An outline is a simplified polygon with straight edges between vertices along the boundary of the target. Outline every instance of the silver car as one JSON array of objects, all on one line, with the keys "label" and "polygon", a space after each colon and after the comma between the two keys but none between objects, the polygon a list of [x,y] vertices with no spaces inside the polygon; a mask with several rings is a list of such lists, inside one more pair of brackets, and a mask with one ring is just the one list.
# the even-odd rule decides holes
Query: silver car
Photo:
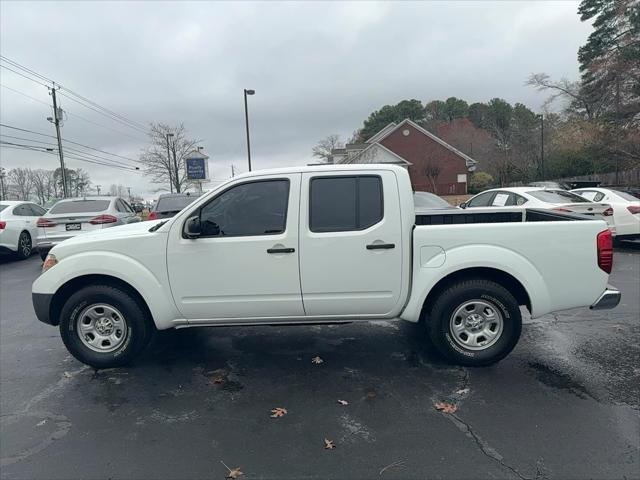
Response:
[{"label": "silver car", "polygon": [[37,223],[38,231],[37,244],[40,255],[43,261],[51,248],[57,244],[76,235],[101,229],[141,221],[133,209],[124,199],[117,197],[96,196],[91,197],[64,199],[59,201],[52,206],[47,213],[38,219]]}]

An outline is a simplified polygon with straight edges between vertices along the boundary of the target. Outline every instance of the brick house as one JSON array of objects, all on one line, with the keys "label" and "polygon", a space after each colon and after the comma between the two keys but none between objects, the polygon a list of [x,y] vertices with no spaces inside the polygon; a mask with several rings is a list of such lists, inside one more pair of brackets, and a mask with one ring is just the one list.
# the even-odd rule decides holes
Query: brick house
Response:
[{"label": "brick house", "polygon": [[463,195],[467,193],[467,183],[468,173],[476,169],[476,161],[409,119],[406,119],[399,123],[391,123],[364,143],[360,144],[348,144],[343,148],[333,150],[330,162],[338,164],[363,163],[391,163],[401,165],[407,168],[415,191],[428,191],[441,195]]}]

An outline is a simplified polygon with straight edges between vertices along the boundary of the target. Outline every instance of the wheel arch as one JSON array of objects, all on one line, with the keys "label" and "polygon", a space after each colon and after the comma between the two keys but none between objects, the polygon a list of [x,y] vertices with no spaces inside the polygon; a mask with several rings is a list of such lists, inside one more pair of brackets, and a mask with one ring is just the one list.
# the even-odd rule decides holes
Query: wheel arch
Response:
[{"label": "wheel arch", "polygon": [[453,272],[439,280],[430,291],[426,297],[422,305],[421,320],[428,305],[432,304],[435,298],[439,296],[444,289],[453,284],[458,282],[475,278],[492,281],[502,286],[514,296],[519,305],[524,305],[531,313],[531,299],[528,292],[521,282],[512,275],[502,270],[489,267],[470,267]]},{"label": "wheel arch", "polygon": [[122,279],[103,274],[89,274],[76,277],[69,280],[60,287],[53,296],[49,310],[49,315],[53,325],[59,325],[60,321],[60,314],[64,304],[69,297],[80,288],[91,285],[105,285],[121,289],[132,296],[151,321],[155,329],[155,323],[153,320],[153,315],[146,301],[137,289]]}]

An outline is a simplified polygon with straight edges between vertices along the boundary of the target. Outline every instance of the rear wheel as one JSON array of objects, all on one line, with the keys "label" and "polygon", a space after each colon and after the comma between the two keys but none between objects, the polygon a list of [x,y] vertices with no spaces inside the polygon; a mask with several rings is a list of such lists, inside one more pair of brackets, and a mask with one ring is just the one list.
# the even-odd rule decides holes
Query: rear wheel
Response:
[{"label": "rear wheel", "polygon": [[115,287],[104,285],[87,286],[70,296],[62,308],[60,319],[60,331],[64,344],[72,355],[80,361],[96,368],[110,368],[124,365],[133,360],[148,343],[154,328],[148,314],[129,293]]},{"label": "rear wheel", "polygon": [[469,366],[479,366],[492,364],[502,359],[512,351],[519,339],[521,331],[521,317],[519,305],[511,293],[498,283],[480,279],[470,279],[453,284],[444,290],[427,313],[426,327],[429,338],[439,352],[454,363]]},{"label": "rear wheel", "polygon": [[18,244],[17,257],[22,260],[30,257],[32,252],[32,241],[31,237],[29,233],[23,230],[20,235],[18,240]]}]

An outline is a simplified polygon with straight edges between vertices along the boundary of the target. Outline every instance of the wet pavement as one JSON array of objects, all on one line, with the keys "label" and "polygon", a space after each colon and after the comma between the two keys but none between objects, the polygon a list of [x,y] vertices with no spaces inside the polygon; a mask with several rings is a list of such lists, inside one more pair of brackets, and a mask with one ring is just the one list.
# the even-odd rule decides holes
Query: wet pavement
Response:
[{"label": "wet pavement", "polygon": [[[611,311],[574,310],[526,321],[521,341],[512,354],[496,366],[475,369],[449,366],[422,345],[419,328],[403,322],[377,322],[329,326],[255,327],[179,330],[159,333],[141,359],[128,368],[96,371],[77,362],[66,352],[56,329],[36,321],[30,302],[30,286],[42,264],[36,256],[26,262],[0,260],[0,470],[2,479],[100,479],[187,478],[224,479],[230,468],[241,467],[241,479],[380,478],[384,479],[493,478],[519,479],[640,478],[640,248],[617,250],[611,283],[623,291],[622,305]],[[455,403],[458,409],[452,416],[434,410],[435,402]],[[288,411],[280,418],[269,417],[276,406]],[[336,449],[324,449],[324,439],[333,440]],[[323,363],[311,362],[318,355]]]}]

